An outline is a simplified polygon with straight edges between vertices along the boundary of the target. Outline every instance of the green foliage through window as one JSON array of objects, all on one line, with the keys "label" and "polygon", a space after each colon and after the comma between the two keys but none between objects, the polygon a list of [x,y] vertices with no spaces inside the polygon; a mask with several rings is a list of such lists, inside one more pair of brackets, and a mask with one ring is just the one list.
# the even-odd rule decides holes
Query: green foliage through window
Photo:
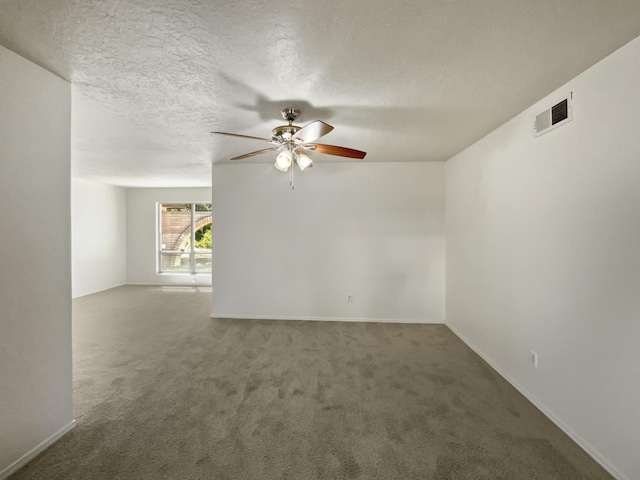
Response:
[{"label": "green foliage through window", "polygon": [[207,249],[212,249],[212,224],[208,224],[195,232],[196,244],[196,248]]}]

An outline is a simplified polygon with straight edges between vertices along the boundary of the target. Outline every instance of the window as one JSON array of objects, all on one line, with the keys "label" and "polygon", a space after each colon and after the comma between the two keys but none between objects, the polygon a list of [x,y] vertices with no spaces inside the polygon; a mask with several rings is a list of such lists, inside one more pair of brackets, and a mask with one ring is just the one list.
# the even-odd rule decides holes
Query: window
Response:
[{"label": "window", "polygon": [[186,274],[205,273],[212,271],[212,218],[211,203],[182,203],[180,204],[158,204],[159,229],[158,236],[158,257],[159,273],[182,273]]}]

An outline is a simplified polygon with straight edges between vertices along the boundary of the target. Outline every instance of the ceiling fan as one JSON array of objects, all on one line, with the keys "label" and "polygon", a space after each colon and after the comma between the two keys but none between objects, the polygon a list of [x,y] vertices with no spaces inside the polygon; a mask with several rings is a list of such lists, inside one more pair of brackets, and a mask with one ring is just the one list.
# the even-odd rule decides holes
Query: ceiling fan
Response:
[{"label": "ceiling fan", "polygon": [[273,151],[280,151],[276,158],[275,167],[279,170],[285,172],[291,169],[292,174],[294,162],[302,170],[312,166],[314,161],[304,152],[311,151],[325,154],[360,159],[365,158],[366,152],[339,146],[315,143],[316,140],[332,131],[333,127],[321,121],[314,121],[303,127],[296,126],[292,123],[300,116],[300,110],[290,107],[281,110],[282,116],[289,124],[276,127],[272,130],[270,139],[223,132],[212,132],[210,133],[262,141],[269,143],[274,146],[234,157],[230,160],[238,160]]}]

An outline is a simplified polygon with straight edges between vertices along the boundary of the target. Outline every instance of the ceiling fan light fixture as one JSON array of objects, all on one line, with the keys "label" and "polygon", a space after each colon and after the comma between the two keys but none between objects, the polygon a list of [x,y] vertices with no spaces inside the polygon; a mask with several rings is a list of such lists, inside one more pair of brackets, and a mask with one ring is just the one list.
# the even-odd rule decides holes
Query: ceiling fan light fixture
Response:
[{"label": "ceiling fan light fixture", "polygon": [[307,168],[312,167],[313,163],[310,157],[303,153],[296,151],[296,162],[300,169],[303,171]]},{"label": "ceiling fan light fixture", "polygon": [[288,150],[284,150],[276,157],[275,166],[279,171],[285,172],[289,169],[292,163],[292,154]]}]

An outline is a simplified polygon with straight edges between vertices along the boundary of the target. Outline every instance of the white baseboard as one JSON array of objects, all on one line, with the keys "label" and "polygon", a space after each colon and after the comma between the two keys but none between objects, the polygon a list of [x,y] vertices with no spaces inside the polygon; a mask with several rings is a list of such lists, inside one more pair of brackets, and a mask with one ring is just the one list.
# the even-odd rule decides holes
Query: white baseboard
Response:
[{"label": "white baseboard", "polygon": [[509,375],[503,369],[465,337],[457,328],[445,321],[445,325],[469,347],[524,396],[557,426],[564,432],[617,480],[631,480],[603,456],[596,448],[591,445],[571,428],[553,412]]},{"label": "white baseboard", "polygon": [[89,291],[85,291],[80,293],[74,292],[72,292],[72,299],[81,298],[85,296],[91,295],[122,286],[126,285],[126,283],[119,283],[113,285],[107,286],[103,286],[96,289],[93,289]]},{"label": "white baseboard", "polygon": [[161,279],[160,280],[144,281],[134,281],[128,282],[123,285],[142,286],[150,286],[148,287],[157,286],[192,286],[207,287],[211,288],[213,284],[209,281],[197,281],[194,283],[191,281],[173,281],[170,279]]},{"label": "white baseboard", "polygon": [[77,425],[77,421],[74,419],[55,433],[28,452],[23,455],[17,460],[8,466],[0,472],[0,480],[4,480],[21,468],[41,453],[67,433]]},{"label": "white baseboard", "polygon": [[333,317],[299,316],[283,316],[240,314],[224,314],[212,313],[210,318],[225,319],[246,319],[269,320],[293,320],[316,321],[345,322],[358,322],[381,323],[394,323],[417,324],[445,324],[440,320],[416,319],[396,319],[374,318]]}]

